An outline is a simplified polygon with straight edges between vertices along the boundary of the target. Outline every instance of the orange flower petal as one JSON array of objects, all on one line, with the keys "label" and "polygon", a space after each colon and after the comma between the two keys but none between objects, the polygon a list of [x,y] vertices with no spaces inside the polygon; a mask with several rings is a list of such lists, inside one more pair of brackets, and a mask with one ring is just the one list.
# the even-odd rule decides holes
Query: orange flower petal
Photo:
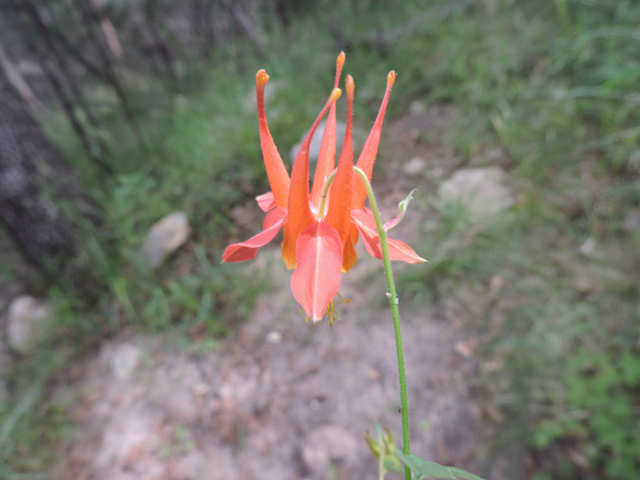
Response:
[{"label": "orange flower petal", "polygon": [[353,103],[355,86],[352,76],[348,75],[346,81],[346,87],[348,98],[347,125],[344,145],[340,157],[336,176],[331,186],[331,200],[325,221],[334,227],[341,237],[343,247],[346,245],[350,237],[351,221],[350,216],[350,212],[352,193],[352,185],[354,181],[353,172],[353,153],[352,130]]},{"label": "orange flower petal", "polygon": [[343,255],[342,272],[347,273],[353,266],[357,260],[357,256],[354,245],[351,241],[348,241],[343,249]]},{"label": "orange flower petal", "polygon": [[350,231],[351,241],[354,245],[358,243],[359,234],[358,230],[355,224],[352,221]]},{"label": "orange flower petal", "polygon": [[296,299],[301,305],[308,316],[317,321],[323,318],[329,304],[338,291],[341,281],[341,269],[343,258],[341,240],[334,228],[324,222],[318,221],[304,229],[298,237],[296,244],[298,267],[291,277],[291,288]]},{"label": "orange flower petal", "polygon": [[296,258],[296,245],[297,237],[303,229],[315,222],[315,218],[312,214],[309,202],[309,147],[314,133],[318,125],[331,106],[341,94],[341,90],[336,88],[332,92],[327,102],[315,121],[305,140],[301,146],[295,159],[292,171],[288,203],[288,220],[284,230],[284,239],[282,249],[282,257],[289,269],[295,268],[297,263]]},{"label": "orange flower petal", "polygon": [[[356,165],[365,172],[369,180],[371,180],[373,167],[376,159],[384,118],[390,93],[396,78],[396,73],[392,71],[388,73],[386,91],[380,109],[373,127],[370,133]],[[363,209],[367,195],[366,189],[358,175],[354,171],[354,193],[352,199],[352,209]]]},{"label": "orange flower petal", "polygon": [[[370,210],[364,210],[359,209],[351,211],[351,216],[361,235],[366,249],[375,258],[382,259],[382,250],[379,236],[376,225],[375,218]],[[428,262],[416,254],[414,250],[403,242],[398,240],[387,239],[389,252],[389,257],[392,261],[397,260],[406,262],[412,264]]]},{"label": "orange flower petal", "polygon": [[[335,102],[331,107],[325,126],[317,163],[310,200],[317,209],[320,205],[322,194],[327,178],[331,174],[335,167],[336,143],[336,106]],[[345,59],[345,55],[342,51],[336,60],[336,72],[334,88],[338,88],[340,76]]]},{"label": "orange flower petal", "polygon": [[268,178],[273,192],[276,204],[279,207],[286,208],[288,204],[288,194],[290,182],[289,176],[270,133],[267,121],[265,109],[264,92],[265,86],[269,78],[265,70],[259,70],[256,75],[256,83],[257,105],[261,146]]},{"label": "orange flower petal", "polygon": [[231,245],[226,248],[223,257],[223,262],[236,262],[254,259],[259,249],[259,248],[265,245],[269,242],[276,236],[287,217],[287,210],[283,208],[275,208],[269,212],[265,218],[263,227],[263,231],[245,242]]},{"label": "orange flower petal", "polygon": [[276,206],[275,200],[273,192],[268,192],[255,198],[260,208],[265,212],[267,212]]}]

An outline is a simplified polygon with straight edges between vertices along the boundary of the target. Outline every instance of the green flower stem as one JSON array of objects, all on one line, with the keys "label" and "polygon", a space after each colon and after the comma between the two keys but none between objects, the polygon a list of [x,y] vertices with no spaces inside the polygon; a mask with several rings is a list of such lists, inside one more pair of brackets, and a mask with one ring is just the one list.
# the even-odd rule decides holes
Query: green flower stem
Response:
[{"label": "green flower stem", "polygon": [[380,447],[379,461],[378,468],[379,468],[378,473],[378,480],[384,480],[385,474],[384,460],[385,458],[385,446],[384,441],[382,437],[378,438],[378,443]]},{"label": "green flower stem", "polygon": [[[391,266],[388,249],[387,235],[377,205],[371,185],[365,173],[359,167],[354,167],[354,171],[361,177],[367,190],[368,196],[375,219],[380,239],[385,272],[388,285],[389,293],[394,325],[398,363],[399,380],[400,384],[401,407],[403,434],[403,453],[408,456],[410,453],[410,442],[408,408],[406,381],[403,348],[402,344],[400,320],[398,306],[398,301]],[[405,464],[405,480],[411,480],[411,471]]]},{"label": "green flower stem", "polygon": [[321,219],[324,218],[324,214],[326,199],[328,195],[329,189],[337,173],[337,168],[328,177],[323,189],[321,201],[318,212],[317,218]]}]

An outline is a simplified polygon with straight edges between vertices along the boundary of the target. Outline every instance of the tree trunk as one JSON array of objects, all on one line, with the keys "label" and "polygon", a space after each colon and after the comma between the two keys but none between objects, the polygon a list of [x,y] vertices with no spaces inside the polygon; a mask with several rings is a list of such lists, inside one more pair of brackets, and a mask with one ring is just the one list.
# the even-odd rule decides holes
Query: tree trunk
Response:
[{"label": "tree trunk", "polygon": [[5,76],[0,71],[0,221],[25,257],[50,282],[54,282],[65,290],[85,300],[92,301],[96,299],[101,289],[100,273],[94,263],[86,242],[87,234],[99,232],[102,228],[97,205],[81,186],[79,179],[58,149],[45,135]]},{"label": "tree trunk", "polygon": [[33,111],[44,111],[44,106],[33,93],[28,83],[26,82],[7,56],[4,49],[0,43],[0,69],[2,69],[7,79],[30,107]]}]

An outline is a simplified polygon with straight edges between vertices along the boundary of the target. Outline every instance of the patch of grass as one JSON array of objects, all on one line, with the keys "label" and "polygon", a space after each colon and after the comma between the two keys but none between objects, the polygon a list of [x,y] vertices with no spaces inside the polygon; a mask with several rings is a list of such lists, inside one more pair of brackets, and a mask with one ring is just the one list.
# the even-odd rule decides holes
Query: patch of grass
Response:
[{"label": "patch of grass", "polygon": [[[453,102],[461,114],[446,140],[474,165],[476,154],[498,144],[509,154],[503,166],[509,169],[520,200],[507,212],[478,224],[458,209],[445,207],[434,213],[439,219],[438,228],[430,230],[422,249],[431,259],[430,269],[406,275],[402,280],[406,288],[431,301],[454,296],[487,322],[475,327],[486,333],[489,383],[494,397],[520,424],[517,436],[529,439],[539,471],[553,478],[631,478],[640,468],[637,457],[639,408],[637,379],[628,373],[637,367],[640,305],[640,292],[636,279],[640,262],[637,217],[640,205],[640,179],[636,159],[639,144],[636,65],[639,60],[636,35],[640,8],[632,2],[498,2],[499,9],[492,15],[480,8],[423,31],[421,40],[429,45],[415,60],[424,64],[431,102]],[[493,277],[505,283],[497,297],[488,288]]]},{"label": "patch of grass", "polygon": [[[132,84],[143,144],[113,109],[105,108],[101,135],[110,146],[116,177],[104,181],[87,163],[76,141],[56,114],[50,118],[49,129],[104,205],[119,254],[107,271],[110,289],[96,311],[79,310],[72,299],[58,295],[60,333],[43,350],[43,354],[78,343],[94,349],[91,339],[118,331],[126,325],[153,331],[175,329],[205,349],[204,339],[228,333],[237,321],[248,317],[268,275],[252,265],[218,265],[224,246],[254,234],[260,225],[238,226],[232,211],[268,189],[259,144],[255,112],[245,104],[254,88],[253,73],[263,67],[283,85],[267,108],[271,132],[288,166],[288,151],[310,125],[330,91],[338,45],[347,49],[346,73],[353,74],[357,86],[355,119],[366,127],[374,120],[389,69],[399,73],[388,115],[397,117],[417,97],[431,104],[453,103],[460,113],[454,125],[440,140],[475,167],[478,154],[499,145],[507,154],[498,162],[510,171],[518,196],[515,207],[478,225],[465,211],[450,205],[430,212],[438,221],[425,232],[422,249],[432,263],[427,267],[407,271],[400,280],[401,290],[413,292],[417,302],[456,298],[464,301],[483,323],[474,326],[486,334],[487,381],[493,398],[522,425],[515,435],[529,441],[539,462],[535,466],[539,478],[570,478],[578,472],[585,478],[629,479],[637,461],[632,454],[637,445],[637,346],[640,291],[636,279],[640,264],[640,230],[632,225],[640,209],[640,115],[637,82],[640,77],[637,32],[640,8],[635,2],[514,0],[475,2],[381,2],[369,1],[313,4],[293,22],[287,37],[274,25],[269,33],[270,60],[244,56],[240,73],[237,62],[220,56],[198,87],[175,95]],[[50,463],[67,421],[44,400],[16,425],[1,464],[20,472],[36,472]],[[148,270],[137,260],[136,251],[150,225],[174,209],[186,211],[193,231],[189,242],[155,273]],[[25,392],[47,356],[36,356],[16,376],[13,392]],[[571,449],[577,449],[587,464],[567,460]],[[504,284],[494,295],[487,288],[494,277]],[[389,45],[375,44],[380,32],[391,35]],[[589,238],[596,247],[579,251]],[[605,398],[615,407],[603,412]]]},{"label": "patch of grass", "polygon": [[[269,61],[259,60],[238,46],[236,53],[242,60],[218,54],[211,65],[198,65],[199,80],[179,93],[165,91],[152,79],[127,77],[128,97],[137,113],[136,128],[123,118],[111,93],[99,88],[87,97],[97,108],[101,129],[92,133],[101,137],[109,147],[109,161],[117,175],[107,178],[92,166],[60,112],[51,113],[44,121],[46,128],[105,209],[110,238],[100,238],[113,245],[116,255],[103,255],[102,269],[109,288],[97,306],[89,308],[54,289],[48,293],[56,305],[56,318],[51,333],[33,354],[24,357],[14,366],[10,381],[11,401],[0,415],[0,425],[10,419],[16,404],[42,374],[46,373],[46,394],[53,392],[68,367],[67,363],[52,372],[44,369],[54,355],[79,361],[96,350],[101,341],[129,326],[148,331],[175,330],[197,352],[216,347],[212,338],[226,335],[251,314],[258,295],[267,289],[267,274],[254,263],[241,265],[219,265],[222,253],[227,244],[250,237],[260,229],[262,215],[252,198],[268,190],[260,147],[255,108],[249,104],[255,93],[254,72],[263,67],[284,86],[267,107],[271,131],[287,165],[289,149],[311,124],[330,91],[333,82],[335,58],[339,51],[327,30],[328,12],[319,4],[316,12],[325,18],[319,23],[316,13],[296,18],[288,39],[276,29],[269,40],[272,45]],[[69,423],[64,410],[42,393],[12,427],[7,441],[0,448],[0,476],[39,475],[53,464]],[[136,252],[151,224],[176,209],[186,212],[192,232],[188,242],[155,272],[141,263]],[[383,92],[388,71],[398,63],[364,47],[349,55],[347,71],[354,75],[366,107],[358,106],[360,118],[374,119]],[[345,25],[360,35],[396,20],[407,21],[410,12],[404,6],[381,18],[382,5],[369,12],[364,1],[354,7],[350,1],[338,6],[353,17]],[[256,212],[254,223],[237,225],[235,208]]]}]

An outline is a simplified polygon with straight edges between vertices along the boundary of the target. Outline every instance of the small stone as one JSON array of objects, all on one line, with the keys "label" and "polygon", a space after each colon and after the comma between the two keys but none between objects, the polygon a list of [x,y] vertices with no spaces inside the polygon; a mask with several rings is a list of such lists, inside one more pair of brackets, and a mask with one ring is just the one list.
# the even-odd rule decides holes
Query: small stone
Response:
[{"label": "small stone", "polygon": [[282,336],[280,332],[276,331],[272,331],[267,334],[266,339],[267,342],[273,344],[279,344],[282,340]]},{"label": "small stone", "polygon": [[499,167],[486,167],[482,168],[464,169],[456,171],[450,179],[442,183],[439,188],[439,194],[440,204],[456,203],[467,209],[472,219],[474,220],[503,211],[512,205],[513,201],[510,190],[502,184],[504,173]]},{"label": "small stone", "polygon": [[347,431],[340,427],[329,425],[324,425],[310,432],[304,440],[302,448],[302,458],[305,465],[310,472],[319,472],[326,471],[331,462],[340,461],[347,461],[355,459],[357,455],[358,443]]},{"label": "small stone", "polygon": [[110,357],[109,361],[112,373],[116,380],[123,382],[129,380],[140,362],[141,352],[139,348],[129,343],[125,343],[115,348]]},{"label": "small stone", "polygon": [[487,159],[491,160],[496,161],[500,160],[504,158],[506,154],[503,148],[499,147],[496,147],[491,149],[487,151],[486,156]]},{"label": "small stone", "polygon": [[402,170],[405,174],[410,176],[418,174],[422,172],[426,169],[426,162],[423,158],[419,157],[415,157],[410,160],[403,166]]},{"label": "small stone", "polygon": [[630,157],[628,162],[628,166],[630,170],[635,170],[636,172],[640,172],[640,150],[637,150],[633,153],[632,153]]},{"label": "small stone", "polygon": [[580,253],[585,254],[583,255],[588,255],[593,252],[594,249],[597,243],[597,241],[592,237],[588,237],[585,241],[579,248]]},{"label": "small stone", "polygon": [[473,357],[474,346],[473,342],[457,341],[454,347],[455,352],[462,357],[467,359]]},{"label": "small stone", "polygon": [[198,397],[202,397],[206,395],[210,392],[210,388],[207,384],[203,383],[201,383],[194,386],[194,394]]},{"label": "small stone", "polygon": [[640,210],[633,210],[628,212],[624,220],[624,227],[629,233],[634,234],[640,227]]},{"label": "small stone", "polygon": [[51,321],[51,307],[49,303],[43,300],[33,297],[24,295],[16,298],[11,302],[8,312],[8,319],[7,338],[9,346],[20,353],[27,353],[35,344],[45,325]]},{"label": "small stone", "polygon": [[410,103],[409,108],[409,114],[413,116],[418,116],[426,114],[426,108],[424,102],[421,100],[415,100]]},{"label": "small stone", "polygon": [[190,231],[187,215],[183,212],[173,212],[166,216],[151,227],[139,251],[140,255],[151,268],[155,269],[160,266],[166,257],[185,243],[189,235]]}]

